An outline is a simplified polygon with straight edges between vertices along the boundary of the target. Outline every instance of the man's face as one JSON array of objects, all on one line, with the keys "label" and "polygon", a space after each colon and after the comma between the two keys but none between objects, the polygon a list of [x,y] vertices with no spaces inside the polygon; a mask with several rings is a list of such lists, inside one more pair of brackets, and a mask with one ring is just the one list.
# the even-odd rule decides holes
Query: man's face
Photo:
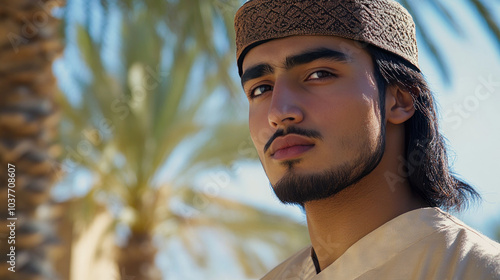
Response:
[{"label": "man's face", "polygon": [[243,66],[242,84],[249,99],[249,124],[251,136],[269,180],[277,195],[283,202],[303,204],[308,201],[329,197],[361,179],[375,168],[383,154],[383,133],[378,91],[373,73],[373,65],[370,55],[350,40],[329,36],[294,36],[267,42],[251,49],[244,59]]}]

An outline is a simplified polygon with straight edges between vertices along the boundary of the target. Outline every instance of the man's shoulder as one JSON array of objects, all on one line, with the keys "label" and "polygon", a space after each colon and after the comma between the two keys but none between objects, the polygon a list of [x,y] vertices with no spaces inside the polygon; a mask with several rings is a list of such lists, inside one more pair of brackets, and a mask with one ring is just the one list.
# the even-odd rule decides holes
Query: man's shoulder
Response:
[{"label": "man's shoulder", "polygon": [[311,246],[309,245],[296,253],[281,263],[265,275],[261,280],[282,279],[306,279],[308,278],[306,274],[315,274],[315,270],[314,265],[311,258]]},{"label": "man's shoulder", "polygon": [[[500,244],[494,241],[478,231],[470,227],[466,224],[456,217],[439,209],[436,209],[437,213],[436,214],[439,218],[439,223],[434,234],[442,237],[447,248],[451,249],[458,246],[464,252],[469,252],[475,254],[489,256],[491,255],[500,256]],[[426,241],[425,237],[422,241]],[[499,257],[498,261],[500,261]]]},{"label": "man's shoulder", "polygon": [[310,279],[316,276],[317,279],[424,279],[500,279],[500,244],[468,226],[457,218],[437,208],[426,208],[412,211],[394,219],[363,238],[352,246],[336,261],[317,275],[311,256],[311,246],[304,248],[280,264],[263,277],[262,280],[279,279]]},{"label": "man's shoulder", "polygon": [[401,215],[383,225],[366,236],[353,245],[335,262],[323,271],[331,278],[340,278],[359,279],[500,279],[500,245],[477,231],[471,228],[457,218],[438,208],[424,208],[411,211]]},{"label": "man's shoulder", "polygon": [[[469,273],[484,273],[488,275],[494,275],[500,278],[500,244],[496,242],[474,229],[470,227],[457,218],[445,212],[439,210],[444,219],[448,221],[445,227],[437,229],[436,234],[439,237],[435,240],[443,240],[442,246],[445,246],[446,252],[444,256],[456,258],[455,261],[457,264],[456,268],[457,272],[466,274]],[[434,246],[432,240],[432,236],[429,236],[430,245]],[[424,238],[423,242],[427,242]]]},{"label": "man's shoulder", "polygon": [[419,265],[413,268],[411,274],[413,279],[425,279],[437,277],[444,279],[500,279],[500,244],[492,240],[469,226],[454,216],[439,209],[435,208],[433,212],[426,221],[428,226],[434,229],[431,233],[425,236],[395,256],[397,258],[388,261],[389,267],[404,260],[410,263],[418,263]]}]

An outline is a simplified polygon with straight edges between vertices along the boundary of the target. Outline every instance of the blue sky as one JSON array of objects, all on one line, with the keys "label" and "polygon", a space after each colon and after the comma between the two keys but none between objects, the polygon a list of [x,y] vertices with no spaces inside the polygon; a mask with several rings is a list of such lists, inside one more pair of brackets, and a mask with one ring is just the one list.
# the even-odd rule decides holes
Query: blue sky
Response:
[{"label": "blue sky", "polygon": [[[449,31],[437,17],[429,17],[427,24],[433,31],[433,37],[438,39],[444,50],[443,54],[449,63],[452,76],[452,84],[448,86],[443,85],[426,50],[422,48],[420,64],[435,93],[439,107],[442,133],[448,139],[453,166],[456,173],[476,187],[483,197],[483,203],[471,206],[468,211],[457,215],[473,227],[492,237],[495,230],[494,226],[500,224],[500,184],[496,175],[497,170],[500,165],[500,149],[498,145],[500,141],[500,112],[498,108],[500,101],[500,60],[499,49],[490,36],[484,32],[482,24],[477,18],[471,17],[470,7],[464,5],[464,1],[446,1],[448,5],[460,18],[459,24],[465,29],[465,37],[459,37]],[[500,5],[490,5],[500,15]]]}]

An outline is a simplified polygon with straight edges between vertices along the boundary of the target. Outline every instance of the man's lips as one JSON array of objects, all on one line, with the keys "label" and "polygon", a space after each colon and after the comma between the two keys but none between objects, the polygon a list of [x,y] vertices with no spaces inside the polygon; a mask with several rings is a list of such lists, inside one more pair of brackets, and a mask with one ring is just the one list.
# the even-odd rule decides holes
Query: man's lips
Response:
[{"label": "man's lips", "polygon": [[314,146],[314,142],[309,139],[309,138],[295,134],[288,134],[287,136],[281,137],[276,138],[271,145],[269,150],[271,158],[278,160],[285,160],[294,158],[298,156],[306,151],[310,149]]}]

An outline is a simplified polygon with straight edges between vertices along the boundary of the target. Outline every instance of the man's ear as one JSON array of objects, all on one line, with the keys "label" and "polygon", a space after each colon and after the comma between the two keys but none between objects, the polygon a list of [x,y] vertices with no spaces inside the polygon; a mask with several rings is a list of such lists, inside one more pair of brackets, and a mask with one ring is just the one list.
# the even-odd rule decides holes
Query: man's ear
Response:
[{"label": "man's ear", "polygon": [[414,101],[412,96],[407,90],[403,90],[397,86],[389,86],[386,91],[385,105],[386,111],[386,118],[387,122],[394,124],[399,124],[403,123],[413,116],[415,112]]}]

